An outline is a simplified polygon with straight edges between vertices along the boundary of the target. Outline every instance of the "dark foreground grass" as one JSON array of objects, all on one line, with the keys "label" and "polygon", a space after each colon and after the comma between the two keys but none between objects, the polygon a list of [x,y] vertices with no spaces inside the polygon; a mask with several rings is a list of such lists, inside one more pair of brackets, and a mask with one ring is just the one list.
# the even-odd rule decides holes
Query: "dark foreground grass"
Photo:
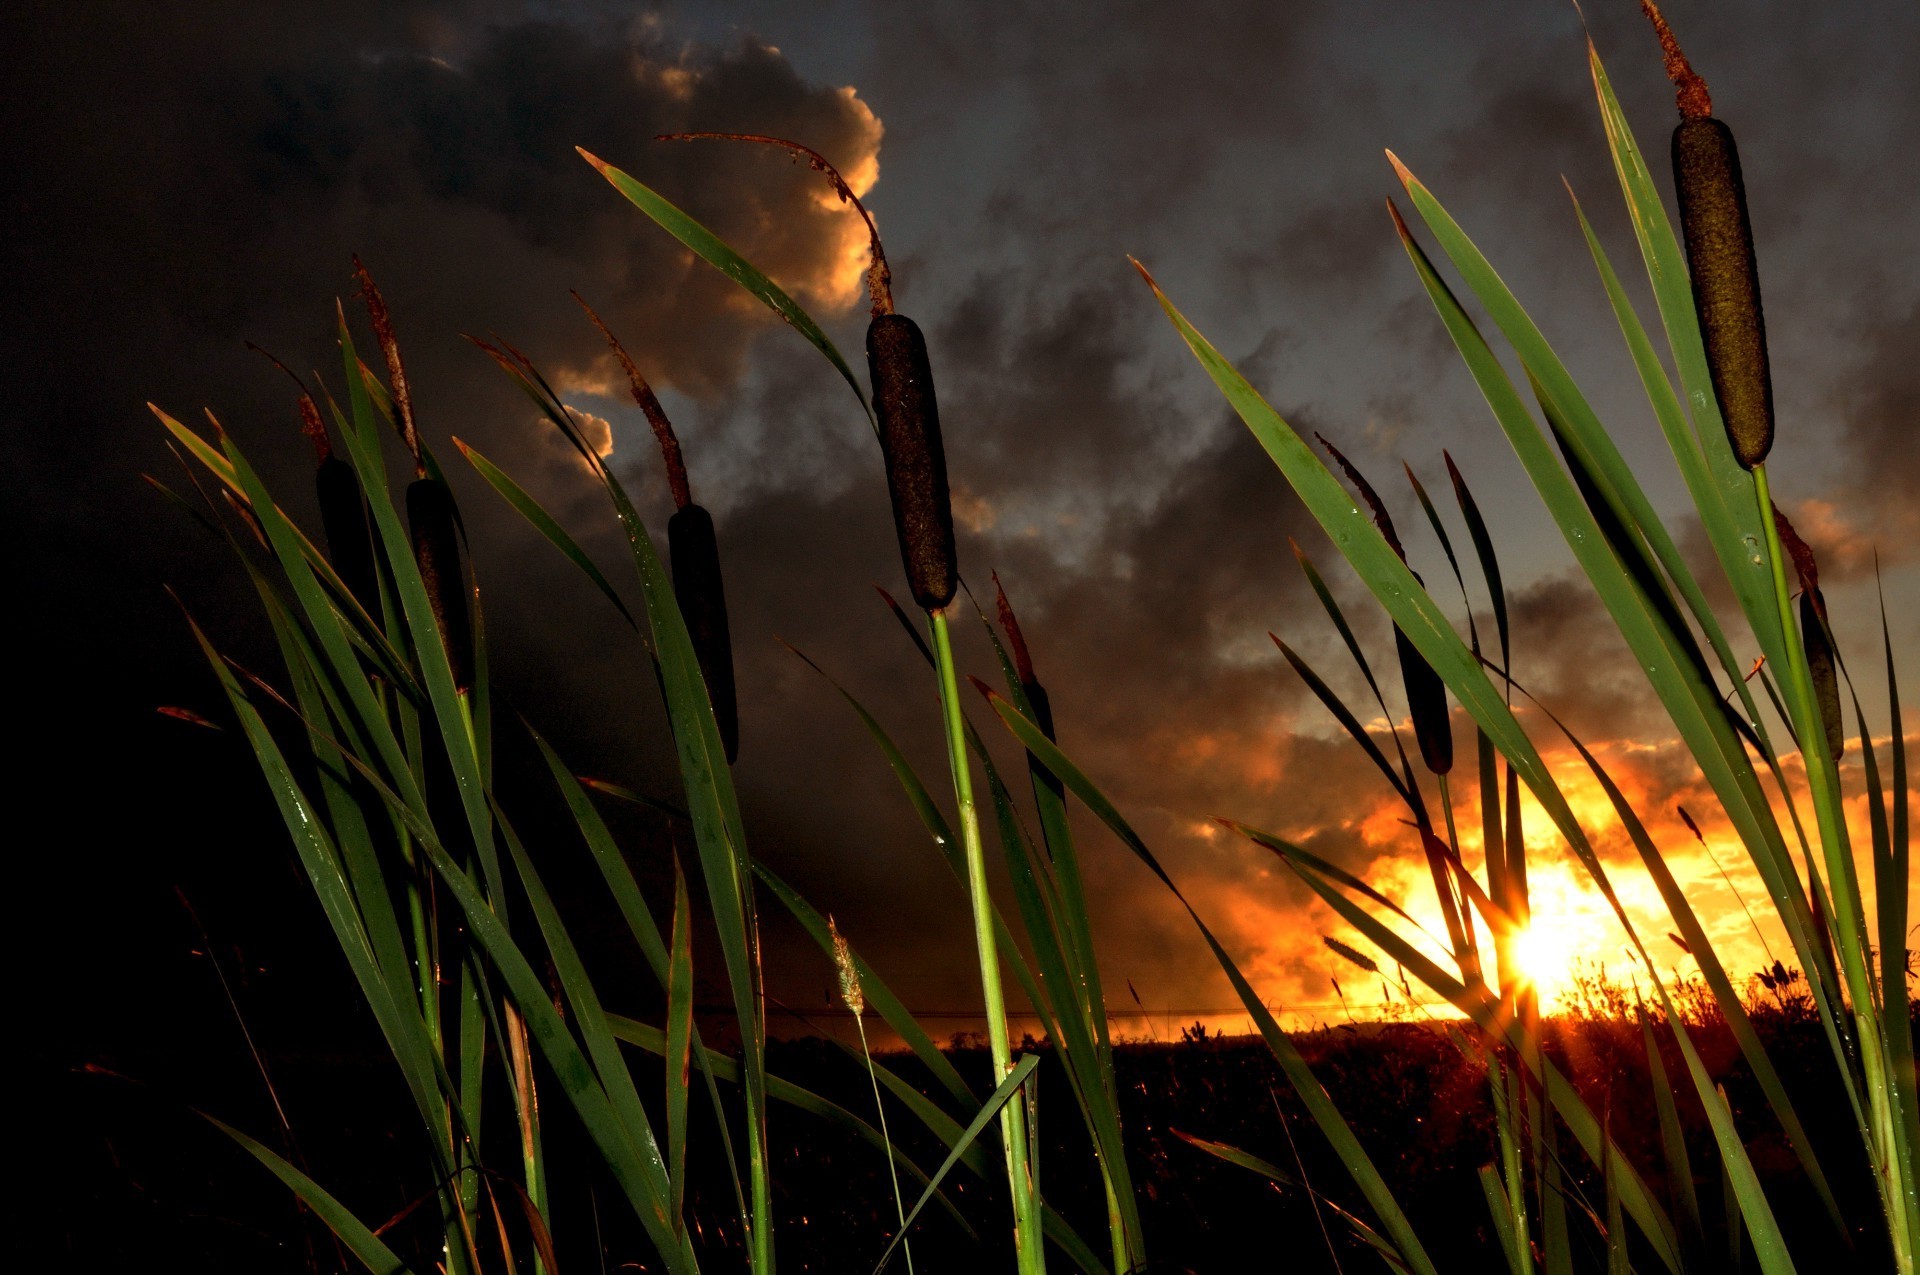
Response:
[{"label": "dark foreground grass", "polygon": [[[1237,1146],[1342,1201],[1352,1196],[1344,1172],[1258,1037],[1116,1045],[1114,1064],[1143,1223],[1156,1238],[1156,1270],[1241,1271],[1260,1253],[1298,1272],[1377,1269],[1373,1260],[1308,1190],[1275,1185],[1192,1147],[1182,1133]],[[47,1078],[55,1109],[67,1113],[54,1263],[60,1270],[138,1270],[156,1253],[203,1271],[305,1272],[346,1268],[326,1231],[228,1141],[161,1091],[139,1088],[98,1072],[70,1071]],[[1496,1150],[1485,1068],[1444,1022],[1338,1025],[1292,1036],[1364,1141],[1442,1270],[1475,1269],[1494,1243],[1476,1175]],[[375,1039],[346,1038],[265,1052],[304,1158],[374,1225],[398,1215],[431,1184],[417,1180],[407,1104]],[[770,1125],[783,1263],[788,1270],[866,1270],[896,1208],[883,1157],[842,1128],[803,1114],[780,1110]],[[1639,1025],[1629,1021],[1568,1016],[1548,1021],[1547,1045],[1637,1164],[1661,1165],[1660,1132]],[[611,1204],[578,1129],[557,1115],[546,1127],[557,1162],[581,1168],[553,1184],[552,1208],[562,1271],[655,1269],[643,1234]],[[1825,1221],[1810,1194],[1792,1189],[1797,1167],[1728,1031],[1711,1021],[1692,1029],[1707,1065],[1727,1093],[1790,1241],[1817,1241]],[[1003,1202],[967,1180],[953,1194],[976,1239],[946,1214],[930,1214],[915,1230],[917,1271],[1005,1270],[1012,1258]],[[1079,1121],[1043,1118],[1048,1102],[1071,1103],[1057,1057],[1042,1043],[1040,1172],[1050,1200],[1078,1225],[1095,1230],[1105,1210],[1097,1180],[1071,1170],[1089,1154]],[[1811,1129],[1846,1131],[1817,1021],[1763,1010],[1754,1021]],[[804,1038],[768,1043],[768,1068],[858,1112],[871,1093],[858,1059],[830,1040]],[[1704,1222],[1700,1270],[1732,1270],[1713,1140],[1698,1105],[1683,1095],[1680,1109]],[[250,1058],[220,1046],[195,1062],[201,1083],[234,1096],[214,1112],[273,1128]],[[711,1240],[738,1221],[730,1184],[718,1175],[693,1184],[688,1217]],[[430,1207],[396,1220],[384,1236],[405,1255],[422,1257],[439,1236]],[[983,1083],[992,1068],[986,1048],[948,1051],[968,1080]],[[1602,1183],[1576,1176],[1569,1203],[1576,1212],[1604,1208]],[[887,1060],[916,1084],[932,1085],[909,1057]],[[910,1155],[933,1156],[930,1141],[895,1131]],[[1864,1232],[1861,1270],[1886,1267]],[[1669,1036],[1661,1051],[1670,1072],[1682,1064]],[[1676,1184],[1653,1177],[1653,1188],[1672,1199]]]}]

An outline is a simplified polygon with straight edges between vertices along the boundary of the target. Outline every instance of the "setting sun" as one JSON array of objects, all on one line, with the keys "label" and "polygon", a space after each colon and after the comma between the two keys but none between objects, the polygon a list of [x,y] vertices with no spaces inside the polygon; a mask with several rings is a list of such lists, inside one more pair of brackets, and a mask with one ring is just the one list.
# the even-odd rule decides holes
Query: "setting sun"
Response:
[{"label": "setting sun", "polygon": [[1515,936],[1510,949],[1518,968],[1517,973],[1536,988],[1545,1007],[1551,1009],[1561,993],[1571,981],[1573,962],[1582,956],[1575,930],[1548,924],[1537,924],[1523,928]]}]

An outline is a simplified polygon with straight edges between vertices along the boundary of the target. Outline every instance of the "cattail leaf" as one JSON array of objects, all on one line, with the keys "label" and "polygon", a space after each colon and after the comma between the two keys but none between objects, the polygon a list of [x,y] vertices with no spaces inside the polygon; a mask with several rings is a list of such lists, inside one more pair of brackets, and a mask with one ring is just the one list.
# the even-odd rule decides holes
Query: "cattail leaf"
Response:
[{"label": "cattail leaf", "polygon": [[[1304,864],[1294,864],[1301,877],[1339,916],[1357,929],[1411,976],[1475,1020],[1485,1031],[1509,1039],[1537,1083],[1590,1159],[1597,1163],[1611,1145],[1592,1111],[1560,1069],[1540,1055],[1520,1049],[1519,1024],[1481,988],[1470,988],[1453,978],[1412,944],[1359,907]],[[1622,1160],[1621,1200],[1667,1270],[1677,1273],[1681,1270],[1672,1225],[1637,1171]]]},{"label": "cattail leaf", "polygon": [[1341,637],[1345,646],[1368,686],[1388,728],[1400,766],[1400,780],[1396,786],[1408,802],[1417,822],[1427,817],[1423,798],[1401,739],[1400,731],[1394,715],[1389,709],[1370,665],[1341,609],[1312,560],[1298,544],[1290,538],[1289,544],[1310,585]]},{"label": "cattail leaf", "polygon": [[[770,1074],[766,1077],[768,1096],[793,1108],[822,1118],[854,1134],[883,1153],[889,1144],[879,1131],[851,1111],[792,1081]],[[617,1039],[664,1058],[669,1048],[667,1033],[656,1027],[624,1016],[608,1014],[609,1028]],[[714,1074],[719,1078],[737,1084],[741,1076],[739,1064],[732,1058],[717,1054],[710,1060]],[[972,1225],[944,1191],[936,1196],[942,1206],[971,1241],[979,1238]],[[896,1148],[897,1161],[917,1182],[928,1182],[927,1174]]]},{"label": "cattail leaf", "polygon": [[1001,1111],[1022,1089],[1039,1063],[1039,1055],[1028,1055],[1020,1060],[988,1099],[963,1132],[961,1139],[931,1178],[926,1189],[909,1212],[905,1223],[883,1252],[874,1269],[875,1275],[884,1269],[922,1210],[960,1158],[965,1149],[971,1145]]},{"label": "cattail leaf", "polygon": [[1494,614],[1496,630],[1500,645],[1502,671],[1510,670],[1511,666],[1509,611],[1495,547],[1480,510],[1464,478],[1449,453],[1442,452],[1452,486],[1485,580]]},{"label": "cattail leaf", "polygon": [[[577,779],[548,742],[528,725],[527,730],[538,749],[631,934],[663,992],[671,986],[669,947],[643,897],[631,868],[611,832],[586,793],[587,785],[690,823],[687,813],[606,782]],[[751,1216],[743,1191],[730,1123],[717,1088],[715,1069],[722,1060],[707,1050],[696,1025],[691,1028],[691,1055],[702,1073],[737,1202],[743,1231],[751,1225]]]},{"label": "cattail leaf", "polygon": [[1477,652],[1480,648],[1477,626],[1459,562],[1450,537],[1434,504],[1421,481],[1408,463],[1403,462],[1403,469],[1432,530],[1437,538],[1460,593],[1468,625],[1470,646]]},{"label": "cattail leaf", "polygon": [[[569,1033],[564,1043],[544,1048],[557,1074],[572,1064],[588,1069],[594,1083],[590,1090],[576,1078],[575,1108],[585,1121],[601,1121],[602,1128],[590,1130],[605,1156],[608,1142],[621,1147],[621,1162],[608,1164],[629,1192],[638,1184],[647,1194],[641,1222],[669,1265],[686,1262],[687,1244],[670,1209],[671,1177],[648,1116],[621,1055],[600,998],[572,938],[511,822],[502,815],[497,822],[549,955],[550,964],[585,1049],[582,1054]],[[522,1005],[521,1012],[533,1036],[538,1039],[559,1021],[554,998],[543,991],[538,1010]],[[530,976],[531,967],[517,947],[514,953]],[[510,985],[521,970],[501,970]],[[566,1089],[570,1079],[564,1072],[555,1076]]]},{"label": "cattail leaf", "polygon": [[279,1154],[235,1128],[205,1113],[197,1113],[231,1138],[291,1189],[297,1197],[321,1219],[354,1257],[376,1275],[401,1275],[410,1268],[378,1235],[326,1190]]},{"label": "cattail leaf", "polygon": [[691,914],[685,877],[676,856],[674,867],[674,903],[667,993],[668,1003],[667,1049],[665,1053],[666,1119],[668,1135],[667,1170],[672,1187],[671,1215],[676,1232],[684,1232],[684,1206],[686,1191],[687,1107],[694,991],[693,984]]},{"label": "cattail leaf", "polygon": [[1375,1212],[1384,1229],[1415,1272],[1431,1275],[1436,1271],[1397,1201],[1332,1099],[1237,965],[1149,848],[1105,794],[1042,732],[1003,698],[989,693],[989,702],[1008,729],[1072,791],[1170,891],[1196,925],[1269,1048],[1315,1122]]},{"label": "cattail leaf", "polygon": [[[1685,258],[1655,184],[1594,46],[1588,43],[1589,64],[1614,166],[1667,337],[1692,422],[1691,442],[1683,422],[1671,421],[1662,395],[1652,395],[1656,414],[1674,449],[1716,555],[1768,662],[1785,668],[1785,634],[1774,605],[1770,567],[1751,549],[1765,537],[1749,474],[1736,460],[1716,402]],[[1654,384],[1637,350],[1644,383]]]},{"label": "cattail leaf", "polygon": [[1609,801],[1681,934],[1669,936],[1694,959],[1713,998],[1827,1214],[1843,1236],[1847,1233],[1843,1215],[1824,1174],[1813,1145],[1778,1073],[1719,957],[1719,953],[1683,889],[1629,801],[1598,758],[1550,710],[1540,710],[1561,731],[1594,776]]},{"label": "cattail leaf", "polygon": [[1682,1227],[1682,1242],[1688,1252],[1697,1252],[1703,1241],[1703,1229],[1692,1164],[1679,1115],[1676,1097],[1654,1032],[1653,1019],[1643,1006],[1636,1006],[1648,1067],[1649,1087],[1654,1097],[1669,1190]]},{"label": "cattail leaf", "polygon": [[1410,1268],[1397,1249],[1376,1231],[1351,1212],[1313,1189],[1310,1185],[1286,1173],[1269,1162],[1230,1145],[1197,1137],[1175,1127],[1169,1131],[1195,1148],[1224,1161],[1249,1170],[1283,1186],[1296,1188],[1308,1192],[1318,1204],[1336,1215],[1395,1272],[1407,1272]]},{"label": "cattail leaf", "polygon": [[[1683,556],[1602,423],[1543,334],[1483,254],[1427,189],[1394,157],[1390,156],[1415,207],[1457,269],[1517,353],[1561,447],[1575,471],[1586,496],[1607,512],[1594,520],[1603,535],[1612,530],[1622,562],[1654,609],[1660,612],[1671,640],[1679,643],[1683,658],[1699,659],[1689,628],[1677,620],[1678,608],[1667,587],[1669,579],[1695,615],[1711,617],[1711,609]],[[1412,237],[1390,205],[1404,243],[1413,251]],[[1530,475],[1545,497],[1539,474],[1530,468]],[[1731,669],[1730,655],[1722,660]]]},{"label": "cattail leaf", "polygon": [[1431,666],[1400,630],[1395,629],[1396,642],[1406,694],[1418,744],[1427,768],[1436,775],[1445,775],[1451,770],[1453,762],[1451,723],[1445,684]]},{"label": "cattail leaf", "polygon": [[[748,1240],[759,1262],[771,1261],[773,1211],[766,1126],[761,972],[751,858],[713,707],[684,616],[673,594],[667,568],[630,497],[613,473],[589,446],[582,457],[604,487],[626,537],[640,583],[703,876],[736,1015],[745,1040],[748,1156],[753,1212]],[[551,386],[525,356],[489,349],[489,353],[565,436],[573,439],[579,431]]]},{"label": "cattail leaf", "polygon": [[856,395],[871,420],[873,413],[852,371],[827,335],[791,297],[708,229],[646,185],[581,148],[575,148],[613,187],[688,249],[728,276],[775,312],[827,358]]},{"label": "cattail leaf", "polygon": [[[1664,613],[1639,593],[1634,578],[1608,548],[1596,521],[1573,483],[1555,459],[1490,348],[1423,251],[1402,224],[1402,243],[1477,383],[1599,599],[1604,604],[1752,854],[1798,950],[1813,954],[1817,943],[1806,900],[1772,808],[1759,785],[1734,722],[1715,690],[1700,680],[1699,668],[1664,623]],[[1442,670],[1452,690],[1515,767],[1584,864],[1590,860],[1590,842],[1562,798],[1541,796],[1552,777],[1509,740],[1514,729],[1498,721],[1503,707],[1482,703],[1477,681]],[[1381,598],[1392,609],[1396,596],[1390,592]]]},{"label": "cattail leaf", "polygon": [[[1729,512],[1689,425],[1677,394],[1580,203],[1569,188],[1577,218],[1648,399],[1722,567],[1737,590],[1752,576],[1751,554],[1743,545],[1741,524]],[[1682,575],[1676,582],[1740,700],[1747,722],[1761,728],[1761,718],[1731,646],[1712,607],[1690,592],[1690,580]]]},{"label": "cattail leaf", "polygon": [[500,495],[589,579],[629,625],[634,626],[635,620],[608,580],[587,554],[544,508],[512,478],[482,454],[455,437],[454,444],[468,462]]},{"label": "cattail leaf", "polygon": [[1417,813],[1424,813],[1413,794],[1416,790],[1408,787],[1366,730],[1346,705],[1302,657],[1275,635],[1268,634],[1284,657],[1308,687],[1375,764],[1404,802]]},{"label": "cattail leaf", "polygon": [[[970,1109],[978,1098],[882,977],[855,952],[852,957],[869,1005],[889,1025],[955,1101]],[[833,950],[832,936],[825,915],[762,863],[754,863],[754,873],[831,960]]]},{"label": "cattail leaf", "polygon": [[568,1100],[670,1271],[691,1272],[698,1268],[685,1235],[675,1235],[668,1212],[670,1188],[663,1160],[650,1133],[640,1137],[645,1114],[624,1100],[631,1083],[607,1032],[604,1014],[577,954],[520,842],[503,820],[499,826],[589,1049],[583,1052],[535,970],[467,871],[451,857],[431,825],[406,808],[370,771],[355,766],[409,831],[431,864],[444,891],[513,998],[558,1087]]}]

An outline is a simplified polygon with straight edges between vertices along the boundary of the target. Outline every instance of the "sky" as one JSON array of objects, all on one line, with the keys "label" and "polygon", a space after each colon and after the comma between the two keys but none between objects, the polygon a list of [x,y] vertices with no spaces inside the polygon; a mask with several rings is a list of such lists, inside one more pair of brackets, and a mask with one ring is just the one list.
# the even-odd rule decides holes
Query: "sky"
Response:
[{"label": "sky", "polygon": [[[929,778],[943,773],[929,676],[870,586],[902,586],[877,449],[847,388],[802,340],[628,206],[574,153],[581,145],[659,189],[780,281],[859,362],[863,232],[817,178],[770,149],[651,141],[666,130],[743,130],[797,138],[832,158],[866,199],[889,249],[898,304],[929,336],[967,581],[988,600],[996,572],[1019,613],[1069,751],[1127,813],[1263,992],[1295,1022],[1331,1021],[1380,999],[1321,939],[1351,937],[1275,859],[1211,822],[1223,815],[1297,839],[1431,917],[1424,870],[1377,777],[1277,654],[1277,633],[1356,704],[1364,691],[1293,558],[1290,537],[1320,564],[1401,713],[1389,630],[1272,465],[1204,378],[1125,259],[1131,253],[1291,422],[1335,441],[1385,494],[1415,562],[1463,628],[1466,615],[1400,465],[1445,497],[1444,449],[1460,464],[1491,524],[1515,611],[1515,672],[1619,774],[1738,970],[1780,945],[1751,872],[1480,401],[1399,249],[1386,213],[1392,148],[1476,237],[1572,367],[1717,600],[1727,601],[1599,289],[1566,192],[1578,195],[1645,315],[1651,307],[1599,129],[1579,12],[1565,3],[877,4],[289,4],[11,6],[0,144],[8,185],[0,444],[26,654],[20,712],[37,741],[19,790],[59,828],[21,870],[56,922],[36,944],[51,999],[161,1015],[196,943],[172,892],[184,892],[245,968],[328,967],[288,936],[319,934],[243,753],[153,708],[219,709],[180,607],[243,659],[268,657],[244,578],[140,477],[178,472],[146,401],[189,420],[210,409],[303,517],[311,464],[287,385],[245,342],[337,379],[331,322],[359,253],[392,305],[422,426],[445,458],[456,434],[520,477],[633,594],[608,509],[577,462],[463,334],[499,334],[532,356],[598,431],[658,535],[672,506],[649,431],[568,290],[598,306],[661,392],[721,541],[743,707],[739,783],[753,851],[837,920],[911,1006],[964,1013],[979,1002],[963,896],[845,702],[782,644],[802,650],[874,711]],[[1915,684],[1920,388],[1920,172],[1920,14],[1909,4],[1673,3],[1666,12],[1740,141],[1758,247],[1780,417],[1775,493],[1820,555],[1835,623],[1880,736],[1889,730],[1877,650],[1876,553],[1900,672]],[[456,471],[503,692],[581,770],[668,797],[678,781],[644,653],[588,584],[470,474]],[[1230,991],[1178,905],[1122,848],[1082,823],[1086,872],[1110,999],[1139,1036],[1200,1015],[1233,1028]],[[1590,4],[1585,18],[1662,185],[1673,99],[1636,4]],[[1619,935],[1537,816],[1530,832],[1545,945],[1623,969]],[[819,1010],[833,971],[794,927],[768,927],[769,989],[783,1007]],[[1667,928],[1595,788],[1570,782],[1632,909]],[[659,827],[623,824],[656,884],[667,852]],[[990,676],[992,655],[970,621],[958,624],[964,666]],[[1700,814],[1710,853],[1670,813],[1677,802]],[[567,900],[589,918],[603,906],[583,884]]]}]

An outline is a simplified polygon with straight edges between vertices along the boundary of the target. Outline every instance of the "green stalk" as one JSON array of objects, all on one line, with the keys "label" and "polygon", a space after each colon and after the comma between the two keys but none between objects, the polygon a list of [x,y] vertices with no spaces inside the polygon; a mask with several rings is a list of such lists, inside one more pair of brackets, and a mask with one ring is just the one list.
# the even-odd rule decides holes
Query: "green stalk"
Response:
[{"label": "green stalk", "polygon": [[[995,1083],[1000,1083],[1013,1069],[992,904],[987,885],[984,854],[976,812],[949,629],[944,608],[928,612],[939,676],[946,739],[964,852]],[[999,1120],[1015,1219],[1017,1268],[1021,1275],[1034,1275],[1045,1270],[1034,1187],[1029,1168],[1024,1095],[1016,1095],[1000,1111]]]},{"label": "green stalk", "polygon": [[882,1140],[885,1144],[890,1178],[896,1205],[896,1216],[901,1229],[901,1239],[908,1275],[915,1275],[911,1244],[905,1236],[905,1212],[893,1147],[888,1129],[876,1071],[864,1029],[863,1015],[856,1011],[854,1015],[863,1055],[869,1073]]},{"label": "green stalk", "polygon": [[[1765,461],[1753,467],[1754,487],[1765,530],[1776,604],[1785,633],[1788,662],[1787,691],[1827,865],[1833,900],[1827,911],[1852,1007],[1869,1106],[1868,1150],[1880,1191],[1897,1269],[1904,1275],[1915,1272],[1915,1245],[1920,1229],[1913,1196],[1912,1168],[1898,1152],[1893,1126],[1893,1078],[1888,1072],[1880,1014],[1867,966],[1867,944],[1862,906],[1834,761],[1828,747],[1803,643],[1794,620],[1783,549],[1774,520]],[[1904,1007],[1887,1006],[1887,1012],[1904,1012]]]}]

